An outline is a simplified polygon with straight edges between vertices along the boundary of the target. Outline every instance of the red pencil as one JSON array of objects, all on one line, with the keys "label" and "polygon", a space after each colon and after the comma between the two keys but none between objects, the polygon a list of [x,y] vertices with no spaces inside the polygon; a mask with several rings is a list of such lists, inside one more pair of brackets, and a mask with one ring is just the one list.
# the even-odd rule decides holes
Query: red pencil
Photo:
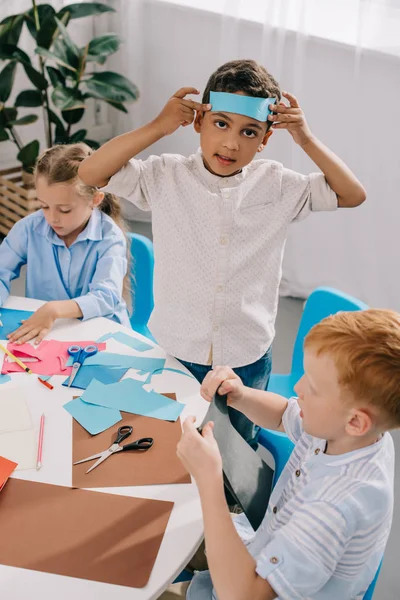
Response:
[{"label": "red pencil", "polygon": [[43,442],[44,430],[45,416],[43,413],[41,416],[40,422],[40,426],[38,442],[38,448],[37,457],[36,470],[40,469],[42,465],[42,454]]},{"label": "red pencil", "polygon": [[47,381],[44,380],[39,377],[38,376],[38,380],[44,385],[51,390],[54,389],[54,386]]}]

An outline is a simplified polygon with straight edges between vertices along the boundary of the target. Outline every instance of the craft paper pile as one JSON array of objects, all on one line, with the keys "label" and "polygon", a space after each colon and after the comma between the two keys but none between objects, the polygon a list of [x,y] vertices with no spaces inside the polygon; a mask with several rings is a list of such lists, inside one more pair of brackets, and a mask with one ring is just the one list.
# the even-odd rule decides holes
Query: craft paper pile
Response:
[{"label": "craft paper pile", "polygon": [[[27,364],[33,373],[40,375],[69,375],[71,372],[71,366],[67,366],[67,362],[70,357],[68,353],[68,348],[73,345],[84,346],[96,344],[99,350],[98,355],[102,356],[100,351],[105,350],[107,344],[90,341],[68,341],[44,340],[37,346],[27,343],[20,345],[13,343],[7,344],[7,349],[11,352],[23,362],[27,358]],[[22,368],[6,355],[3,362],[2,373],[24,372]],[[29,359],[37,359],[32,361]]]}]

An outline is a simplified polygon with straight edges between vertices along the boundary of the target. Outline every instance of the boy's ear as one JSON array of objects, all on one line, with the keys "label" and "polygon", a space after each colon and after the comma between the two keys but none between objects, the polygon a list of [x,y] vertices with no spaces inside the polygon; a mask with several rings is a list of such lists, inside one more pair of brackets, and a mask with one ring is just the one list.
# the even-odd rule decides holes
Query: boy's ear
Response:
[{"label": "boy's ear", "polygon": [[371,415],[367,410],[363,409],[354,409],[346,426],[346,430],[348,434],[354,437],[360,437],[366,435],[373,427],[373,420]]},{"label": "boy's ear", "polygon": [[92,199],[93,205],[93,207],[99,207],[104,198],[104,192],[97,191],[93,197]]},{"label": "boy's ear", "polygon": [[201,128],[204,116],[204,112],[202,111],[197,111],[196,114],[193,125],[196,132],[199,133],[201,132]]},{"label": "boy's ear", "polygon": [[263,138],[263,139],[257,150],[257,152],[261,152],[265,147],[267,144],[269,139],[273,133],[273,130],[269,129],[271,130],[267,131]]}]

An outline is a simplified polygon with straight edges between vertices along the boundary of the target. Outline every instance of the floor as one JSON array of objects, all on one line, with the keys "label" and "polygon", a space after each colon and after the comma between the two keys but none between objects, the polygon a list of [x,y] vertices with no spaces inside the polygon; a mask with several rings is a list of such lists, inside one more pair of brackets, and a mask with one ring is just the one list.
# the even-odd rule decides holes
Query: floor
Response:
[{"label": "floor", "polygon": [[[303,301],[295,298],[281,298],[279,306],[276,328],[276,336],[273,347],[273,372],[278,373],[286,373],[290,371],[291,357],[294,342],[302,311]],[[382,569],[374,596],[374,600],[400,600],[400,578],[397,555],[400,549],[400,502],[397,503],[391,536],[386,551]],[[132,231],[151,237],[151,225],[147,223],[130,222],[127,227]],[[23,274],[18,281],[13,282],[12,291],[13,295],[24,295],[24,279]],[[395,498],[400,498],[400,463],[396,465],[395,488]],[[393,436],[398,453],[400,457],[400,431],[394,431]]]}]

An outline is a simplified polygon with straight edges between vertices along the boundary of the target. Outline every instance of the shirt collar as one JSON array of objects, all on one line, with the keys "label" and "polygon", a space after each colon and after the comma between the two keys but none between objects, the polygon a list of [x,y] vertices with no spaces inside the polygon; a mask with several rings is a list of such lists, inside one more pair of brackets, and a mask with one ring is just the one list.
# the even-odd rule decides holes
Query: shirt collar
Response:
[{"label": "shirt collar", "polygon": [[[85,228],[78,236],[72,245],[84,240],[98,241],[102,240],[102,226],[101,211],[96,208],[93,210],[89,220]],[[59,238],[55,232],[48,224],[43,214],[43,219],[39,221],[38,225],[36,227],[36,232],[50,240],[53,245],[64,246],[65,244],[63,240]]]},{"label": "shirt collar", "polygon": [[367,446],[347,453],[336,455],[325,454],[324,451],[326,447],[326,440],[322,440],[314,438],[314,442],[313,446],[314,452],[318,447],[319,453],[314,456],[316,462],[329,466],[342,466],[360,459],[364,458],[364,459],[375,454],[380,451],[384,443],[386,443],[386,437],[389,435],[386,431],[377,442]]},{"label": "shirt collar", "polygon": [[242,182],[246,174],[247,166],[243,167],[240,173],[228,177],[224,177],[217,175],[215,175],[206,169],[204,165],[202,151],[200,147],[195,155],[195,162],[201,177],[207,183],[212,186],[220,188],[234,187]]}]

